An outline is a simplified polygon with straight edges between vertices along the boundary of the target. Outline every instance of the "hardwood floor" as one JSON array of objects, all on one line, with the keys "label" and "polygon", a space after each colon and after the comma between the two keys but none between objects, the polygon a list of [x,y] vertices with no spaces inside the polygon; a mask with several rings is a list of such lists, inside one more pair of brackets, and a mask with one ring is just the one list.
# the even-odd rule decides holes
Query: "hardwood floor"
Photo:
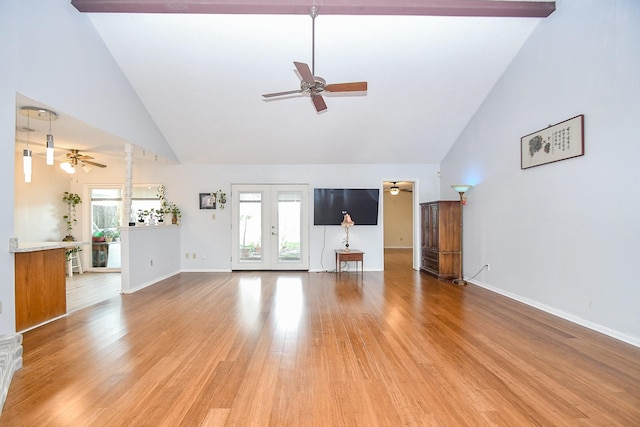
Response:
[{"label": "hardwood floor", "polygon": [[219,273],[183,273],[134,294],[117,296],[24,334],[24,366],[14,377],[0,421],[1,426],[377,426],[480,426],[487,425],[510,426],[640,426],[640,349],[557,318],[472,285],[457,287],[412,270],[406,251],[387,250],[385,272],[343,273],[259,272]]},{"label": "hardwood floor", "polygon": [[75,274],[71,277],[66,277],[66,299],[67,313],[71,313],[81,309],[106,300],[119,294],[121,287],[121,275],[117,272],[102,273],[90,272],[86,272],[82,274]]}]

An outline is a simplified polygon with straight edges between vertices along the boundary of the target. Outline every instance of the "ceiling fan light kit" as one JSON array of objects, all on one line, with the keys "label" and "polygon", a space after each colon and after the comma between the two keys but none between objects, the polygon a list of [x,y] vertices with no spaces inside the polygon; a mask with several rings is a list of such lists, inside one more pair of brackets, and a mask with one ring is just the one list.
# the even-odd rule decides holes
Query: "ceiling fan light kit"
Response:
[{"label": "ceiling fan light kit", "polygon": [[82,168],[85,173],[89,173],[92,168],[88,165],[104,168],[106,167],[106,165],[92,161],[94,158],[91,156],[80,154],[79,150],[73,149],[66,155],[68,159],[66,162],[62,162],[60,166],[66,172],[70,174],[75,173],[75,167],[80,163]]},{"label": "ceiling fan light kit", "polygon": [[322,92],[366,92],[368,87],[367,82],[355,82],[331,84],[327,84],[325,79],[315,75],[315,19],[318,14],[318,9],[313,5],[310,9],[310,15],[312,19],[312,66],[310,69],[308,64],[294,61],[293,63],[301,77],[300,89],[266,94],[261,95],[265,98],[272,98],[286,95],[301,94],[308,94],[311,98],[313,105],[318,113],[327,110],[327,106],[322,96]]},{"label": "ceiling fan light kit", "polygon": [[66,172],[70,174],[74,174],[75,172],[75,166],[72,164],[68,162],[62,162],[60,165],[61,168]]}]

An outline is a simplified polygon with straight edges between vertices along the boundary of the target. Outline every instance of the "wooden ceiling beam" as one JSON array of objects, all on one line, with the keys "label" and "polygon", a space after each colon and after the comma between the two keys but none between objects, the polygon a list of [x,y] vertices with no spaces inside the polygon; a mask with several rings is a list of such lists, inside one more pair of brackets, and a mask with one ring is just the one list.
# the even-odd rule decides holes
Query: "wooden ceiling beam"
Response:
[{"label": "wooden ceiling beam", "polygon": [[409,15],[442,16],[514,17],[548,17],[555,9],[555,1],[452,0],[272,0],[105,0],[71,0],[72,5],[81,12],[104,13],[174,13],[197,14],[309,14],[310,5],[315,5],[321,15]]}]

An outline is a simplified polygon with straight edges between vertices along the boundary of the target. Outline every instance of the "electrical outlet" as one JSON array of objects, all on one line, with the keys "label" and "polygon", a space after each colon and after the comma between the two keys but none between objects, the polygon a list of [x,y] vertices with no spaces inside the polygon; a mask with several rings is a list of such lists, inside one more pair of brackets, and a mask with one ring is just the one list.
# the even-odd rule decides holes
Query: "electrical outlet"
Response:
[{"label": "electrical outlet", "polygon": [[490,271],[490,264],[488,263],[487,262],[486,267],[487,271]]},{"label": "electrical outlet", "polygon": [[212,214],[211,217],[212,221],[213,220],[217,219],[215,218],[215,214]]},{"label": "electrical outlet", "polygon": [[189,253],[185,253],[185,259],[188,259],[189,257]]},{"label": "electrical outlet", "polygon": [[0,313],[2,313],[2,301],[0,301]]},{"label": "electrical outlet", "polygon": [[197,254],[195,253],[193,253],[192,256],[193,259],[197,259]]}]

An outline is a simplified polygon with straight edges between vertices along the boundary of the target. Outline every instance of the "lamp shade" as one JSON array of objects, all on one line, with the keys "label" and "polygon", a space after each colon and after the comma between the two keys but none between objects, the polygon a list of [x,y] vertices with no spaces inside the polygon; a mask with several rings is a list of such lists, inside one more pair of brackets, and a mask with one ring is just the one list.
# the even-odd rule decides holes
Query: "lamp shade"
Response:
[{"label": "lamp shade", "polygon": [[460,193],[464,193],[468,191],[472,186],[471,185],[461,184],[458,184],[450,186],[457,192]]},{"label": "lamp shade", "polygon": [[354,225],[356,225],[355,224],[348,213],[346,213],[341,224],[341,226],[346,227],[350,227]]},{"label": "lamp shade", "polygon": [[396,196],[394,195],[398,195],[400,192],[400,188],[394,183],[390,188],[390,194]]}]

